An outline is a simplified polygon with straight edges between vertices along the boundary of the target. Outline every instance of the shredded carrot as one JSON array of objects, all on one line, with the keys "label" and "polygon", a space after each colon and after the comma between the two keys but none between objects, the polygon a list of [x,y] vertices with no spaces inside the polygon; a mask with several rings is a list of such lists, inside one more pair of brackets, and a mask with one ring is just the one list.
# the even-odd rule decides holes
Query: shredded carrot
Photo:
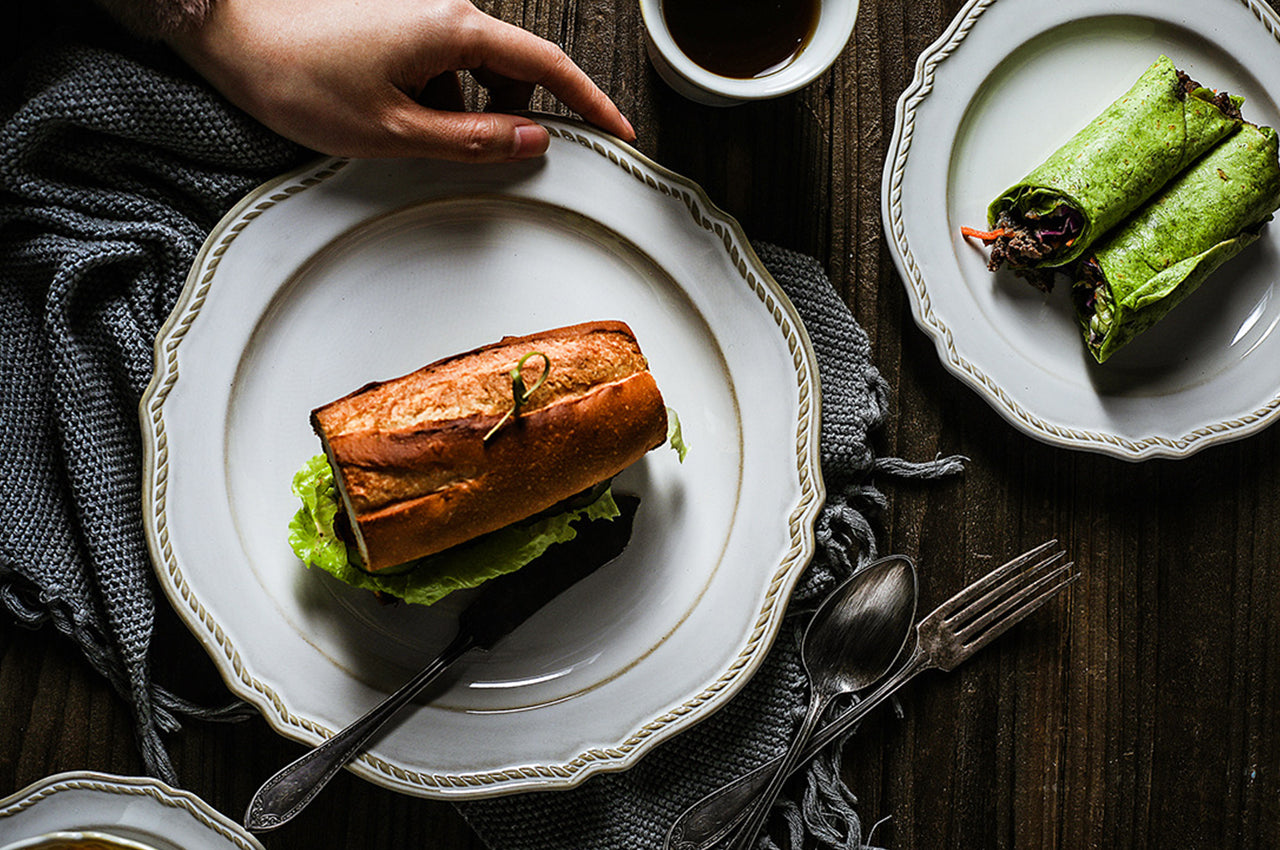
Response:
[{"label": "shredded carrot", "polygon": [[1005,234],[1005,230],[1002,228],[991,231],[981,231],[963,225],[960,229],[962,235],[971,238],[976,238],[988,243],[994,241]]}]

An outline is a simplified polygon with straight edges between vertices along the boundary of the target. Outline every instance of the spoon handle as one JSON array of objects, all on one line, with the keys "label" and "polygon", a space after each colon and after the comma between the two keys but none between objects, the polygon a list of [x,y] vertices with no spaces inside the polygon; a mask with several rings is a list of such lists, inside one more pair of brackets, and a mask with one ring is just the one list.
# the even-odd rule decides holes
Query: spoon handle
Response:
[{"label": "spoon handle", "polygon": [[758,834],[767,820],[773,804],[792,769],[798,762],[803,749],[830,699],[830,695],[816,692],[811,696],[807,713],[791,744],[778,765],[772,770],[770,780],[764,791],[752,801],[745,821],[731,843],[732,850],[750,850]]},{"label": "spoon handle", "polygon": [[[773,775],[781,775],[782,755],[706,795],[684,811],[674,823],[667,836],[666,850],[706,850],[724,839],[747,816],[749,804],[764,790]],[[789,774],[818,755],[824,747],[847,732],[869,712],[927,666],[925,654],[917,647],[909,659],[873,692],[853,706],[847,709],[829,724],[816,731],[795,760]]]},{"label": "spoon handle", "polygon": [[475,639],[464,630],[432,661],[404,685],[360,718],[321,745],[311,750],[276,773],[261,786],[250,801],[245,817],[245,827],[256,832],[273,829],[284,824],[305,808],[326,784],[365,747],[377,731],[408,702],[475,644]]}]

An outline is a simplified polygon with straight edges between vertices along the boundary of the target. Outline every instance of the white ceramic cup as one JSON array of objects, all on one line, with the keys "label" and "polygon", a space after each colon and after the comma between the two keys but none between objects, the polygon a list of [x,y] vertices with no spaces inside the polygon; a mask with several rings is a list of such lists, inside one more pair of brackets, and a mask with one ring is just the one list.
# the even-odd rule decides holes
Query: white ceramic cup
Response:
[{"label": "white ceramic cup", "polygon": [[748,101],[775,98],[803,88],[827,70],[843,50],[853,31],[858,9],[858,0],[820,0],[818,18],[811,37],[792,60],[776,72],[749,79],[726,77],[707,70],[686,56],[677,45],[662,14],[662,0],[638,0],[646,31],[646,47],[651,62],[664,81],[682,95],[696,102],[714,106],[732,106]]}]

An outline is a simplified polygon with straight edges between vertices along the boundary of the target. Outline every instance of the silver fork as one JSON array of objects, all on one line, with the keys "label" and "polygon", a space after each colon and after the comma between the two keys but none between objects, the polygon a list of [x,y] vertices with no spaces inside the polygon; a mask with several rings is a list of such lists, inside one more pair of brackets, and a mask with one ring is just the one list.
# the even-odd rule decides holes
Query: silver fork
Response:
[{"label": "silver fork", "polygon": [[[1066,551],[1050,552],[1058,542],[1052,539],[991,571],[950,598],[916,625],[916,646],[906,662],[873,692],[816,732],[796,763],[798,770],[816,756],[823,747],[852,728],[864,715],[916,675],[927,669],[950,671],[1030,614],[1063,588],[1079,578],[1071,562],[1061,563]],[[666,850],[706,850],[732,832],[741,822],[751,800],[768,781],[780,759],[775,759],[700,799],[679,816],[667,834]]]}]

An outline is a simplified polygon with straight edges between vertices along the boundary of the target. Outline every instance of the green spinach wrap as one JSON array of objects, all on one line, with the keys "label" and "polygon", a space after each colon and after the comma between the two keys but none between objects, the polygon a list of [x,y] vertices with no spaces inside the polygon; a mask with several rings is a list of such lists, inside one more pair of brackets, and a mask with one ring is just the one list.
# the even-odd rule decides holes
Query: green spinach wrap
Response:
[{"label": "green spinach wrap", "polygon": [[[1015,271],[1059,267],[1074,261],[1098,238],[1129,215],[1171,179],[1241,124],[1238,99],[1207,90],[1178,70],[1167,56],[1161,56],[1142,74],[1133,87],[1024,178],[993,201],[988,210],[989,234],[976,234],[992,245],[989,266],[993,271],[1006,262]],[[1052,272],[1023,275],[1046,291],[1051,286]]]},{"label": "green spinach wrap", "polygon": [[1211,272],[1258,238],[1260,229],[1280,205],[1280,164],[1277,160],[1277,134],[1272,128],[1245,125],[1171,182],[1119,228],[1098,242],[1077,268],[1071,295],[1089,350],[1100,363],[1160,319],[1201,284]]}]

